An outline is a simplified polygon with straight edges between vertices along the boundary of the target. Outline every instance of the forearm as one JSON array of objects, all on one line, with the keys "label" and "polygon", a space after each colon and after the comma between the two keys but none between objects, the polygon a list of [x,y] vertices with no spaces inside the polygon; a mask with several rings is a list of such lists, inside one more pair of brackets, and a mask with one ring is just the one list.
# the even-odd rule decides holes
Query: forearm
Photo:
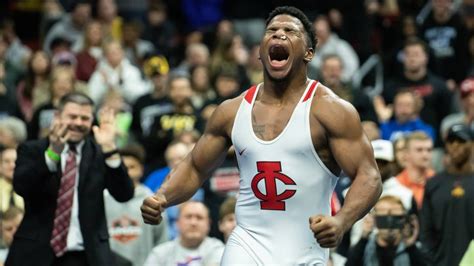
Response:
[{"label": "forearm", "polygon": [[164,196],[167,202],[167,207],[175,205],[183,202],[191,198],[195,193],[201,186],[204,181],[205,176],[197,171],[196,167],[193,165],[191,156],[187,156],[175,169],[172,169],[171,173],[167,176],[166,180],[156,194],[160,194]]},{"label": "forearm", "polygon": [[352,225],[358,220],[365,216],[375,204],[379,198],[382,191],[382,186],[380,177],[378,172],[375,170],[370,173],[358,174],[354,180],[347,194],[343,205],[341,209],[335,216],[343,218],[345,226],[346,226],[345,231],[349,230]]},{"label": "forearm", "polygon": [[112,167],[108,165],[106,160],[105,164],[106,164],[105,168],[106,174],[106,186],[112,196],[119,202],[125,202],[133,198],[134,192],[134,186],[132,181],[128,175],[125,165],[122,163],[120,163],[119,167]]}]

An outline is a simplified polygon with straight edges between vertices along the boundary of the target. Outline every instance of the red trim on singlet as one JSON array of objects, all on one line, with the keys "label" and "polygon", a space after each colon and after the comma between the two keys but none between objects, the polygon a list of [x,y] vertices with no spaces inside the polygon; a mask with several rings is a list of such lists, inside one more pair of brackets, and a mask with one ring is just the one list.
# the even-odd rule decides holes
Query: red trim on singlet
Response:
[{"label": "red trim on singlet", "polygon": [[245,96],[245,100],[250,104],[251,104],[257,87],[255,85],[248,89],[248,90]]},{"label": "red trim on singlet", "polygon": [[318,81],[314,81],[313,83],[306,94],[302,102],[304,102],[308,100],[310,98],[311,98],[312,95],[315,88],[318,83]]}]

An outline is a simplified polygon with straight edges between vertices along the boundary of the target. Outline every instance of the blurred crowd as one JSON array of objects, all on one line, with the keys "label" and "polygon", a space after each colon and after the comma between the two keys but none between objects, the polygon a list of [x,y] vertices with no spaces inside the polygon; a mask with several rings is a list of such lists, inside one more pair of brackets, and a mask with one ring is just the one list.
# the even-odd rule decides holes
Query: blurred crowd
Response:
[{"label": "blurred crowd", "polygon": [[[113,108],[117,118],[117,145],[135,185],[135,197],[127,203],[117,203],[108,193],[104,194],[112,250],[128,265],[192,265],[194,258],[205,265],[218,265],[225,241],[235,225],[234,207],[239,187],[239,174],[234,152],[230,150],[224,162],[210,177],[190,202],[166,210],[166,220],[159,226],[144,225],[139,210],[142,200],[159,188],[166,176],[192,149],[217,105],[242,93],[252,85],[263,81],[263,69],[259,59],[259,42],[265,31],[265,18],[275,6],[292,5],[302,9],[312,21],[318,40],[315,56],[309,64],[309,76],[329,87],[340,97],[352,103],[359,113],[364,129],[372,144],[384,184],[384,193],[372,212],[355,225],[340,247],[332,252],[330,263],[337,265],[448,265],[474,265],[474,243],[469,249],[474,233],[474,0],[456,0],[252,1],[134,0],[5,0],[0,3],[0,194],[1,227],[0,266],[23,215],[23,200],[12,188],[17,147],[21,142],[48,137],[55,110],[62,96],[74,91],[86,93],[94,100],[97,112],[103,108]],[[332,201],[333,213],[344,203],[344,195],[351,182],[342,173]]]}]

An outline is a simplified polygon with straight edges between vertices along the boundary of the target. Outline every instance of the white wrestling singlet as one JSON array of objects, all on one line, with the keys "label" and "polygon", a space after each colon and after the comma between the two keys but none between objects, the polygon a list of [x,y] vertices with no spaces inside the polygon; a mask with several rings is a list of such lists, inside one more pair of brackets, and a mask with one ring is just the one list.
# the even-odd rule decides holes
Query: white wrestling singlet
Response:
[{"label": "white wrestling singlet", "polygon": [[316,241],[309,225],[309,217],[316,214],[330,215],[330,199],[338,178],[330,172],[322,162],[315,151],[310,132],[310,113],[311,103],[319,82],[310,80],[288,123],[279,136],[270,141],[263,141],[254,134],[251,116],[253,105],[260,86],[249,88],[237,112],[232,132],[232,139],[235,149],[240,171],[240,190],[236,207],[237,225],[227,242],[221,265],[326,265],[330,250],[321,248]]}]

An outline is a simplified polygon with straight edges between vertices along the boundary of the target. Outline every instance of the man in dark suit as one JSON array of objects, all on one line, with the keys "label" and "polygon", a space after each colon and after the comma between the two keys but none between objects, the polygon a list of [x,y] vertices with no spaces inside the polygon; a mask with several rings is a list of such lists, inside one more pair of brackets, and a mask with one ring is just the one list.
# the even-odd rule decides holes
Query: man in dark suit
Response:
[{"label": "man in dark suit", "polygon": [[[102,110],[99,114],[99,126],[92,127],[94,103],[88,96],[78,93],[72,93],[63,97],[59,105],[48,139],[27,142],[19,146],[17,162],[13,182],[15,191],[25,199],[25,216],[17,231],[6,262],[6,266],[23,266],[31,265],[46,266],[80,265],[103,266],[114,265],[112,254],[109,247],[107,225],[104,211],[103,190],[107,189],[117,201],[124,202],[132,198],[134,188],[115,146],[115,116],[112,110]],[[92,128],[95,137],[89,136]]]}]

